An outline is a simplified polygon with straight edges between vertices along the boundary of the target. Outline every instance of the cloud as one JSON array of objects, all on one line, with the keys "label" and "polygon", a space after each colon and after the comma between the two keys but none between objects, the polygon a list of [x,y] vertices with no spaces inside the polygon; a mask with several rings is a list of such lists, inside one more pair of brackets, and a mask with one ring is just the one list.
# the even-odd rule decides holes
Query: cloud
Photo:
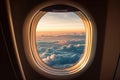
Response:
[{"label": "cloud", "polygon": [[78,45],[73,45],[76,47],[80,47],[80,44],[76,44]]},{"label": "cloud", "polygon": [[[63,45],[55,44],[57,45],[53,44],[53,46],[52,44],[48,44],[48,45],[43,47],[41,45],[41,48],[38,48],[39,53],[40,52],[39,54],[41,59],[48,65],[52,67],[59,68],[64,68],[69,67],[73,65],[79,60],[82,55],[84,51],[84,47],[85,47],[82,43],[81,45],[81,41],[77,40],[71,40],[67,41],[65,45]],[[48,47],[50,45],[52,45],[52,46]]]},{"label": "cloud", "polygon": [[73,38],[80,38],[84,36],[85,35],[75,34],[65,34],[63,35],[59,35],[56,37],[60,37]]},{"label": "cloud", "polygon": [[[79,60],[79,58],[77,54],[71,54],[71,55],[67,54],[65,55],[56,54],[54,60],[52,60],[49,58],[49,61],[47,61],[47,63],[49,66],[56,67],[56,68],[65,68],[65,67],[69,67],[70,65],[72,65],[75,63]],[[48,63],[49,62],[49,63]]]},{"label": "cloud", "polygon": [[67,44],[69,45],[65,45],[59,48],[58,51],[62,51],[72,53],[78,54],[82,54],[84,50],[84,45],[76,44]]},{"label": "cloud", "polygon": [[75,40],[73,41],[78,40],[80,40],[81,39],[85,41],[86,36],[85,32],[79,32],[81,33],[73,32],[68,33],[70,32],[65,33],[67,32],[63,33],[65,32],[61,33],[63,32],[59,33],[54,34],[56,33],[52,34],[48,34],[50,33],[46,34],[46,32],[44,35],[44,33],[36,37],[36,40],[39,41],[43,41],[43,43],[46,42],[44,43],[49,43],[49,41],[55,40],[53,41],[62,40],[66,41],[69,40]]},{"label": "cloud", "polygon": [[47,62],[52,61],[55,59],[55,54],[51,54],[53,55],[47,56],[47,57],[42,59],[45,63],[49,63]]},{"label": "cloud", "polygon": [[53,38],[58,37],[62,37],[65,38],[63,37],[70,38],[85,38],[85,34],[83,33],[79,34],[75,33],[71,34],[63,34],[55,36],[51,35],[41,35],[41,37],[52,37]]}]

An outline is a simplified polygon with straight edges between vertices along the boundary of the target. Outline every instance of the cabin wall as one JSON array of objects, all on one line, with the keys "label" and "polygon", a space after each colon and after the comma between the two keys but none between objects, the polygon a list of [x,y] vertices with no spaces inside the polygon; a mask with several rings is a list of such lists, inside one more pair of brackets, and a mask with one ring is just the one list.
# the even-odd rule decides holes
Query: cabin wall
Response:
[{"label": "cabin wall", "polygon": [[[94,60],[92,64],[89,68],[89,69],[84,72],[84,73],[79,76],[75,78],[75,80],[79,79],[84,80],[92,79],[93,80],[98,80],[99,78],[101,66],[102,55],[103,51],[104,39],[106,23],[107,7],[107,1],[105,0],[96,1],[94,0],[90,1],[84,0],[78,1],[80,0],[76,0],[77,4],[78,3],[86,9],[92,16],[95,21],[97,30],[97,45],[96,49],[95,56]],[[45,0],[44,1],[40,0],[16,0],[14,1],[10,1],[12,17],[13,21],[13,25],[15,33],[15,35],[17,43],[19,53],[23,67],[23,69],[25,73],[27,79],[41,79],[46,80],[46,78],[41,75],[33,70],[32,68],[26,59],[25,52],[24,48],[22,44],[23,44],[22,37],[23,39],[22,32],[23,26],[26,18],[29,13],[33,8],[45,1]]]},{"label": "cabin wall", "polygon": [[[117,65],[118,57],[120,54],[120,9],[119,0],[72,0],[75,1],[84,7],[91,14],[95,21],[97,30],[97,44],[94,61],[93,62],[91,66],[82,74],[73,79],[74,80],[113,80],[114,76],[115,78],[115,73]],[[0,0],[0,46],[0,79],[9,80],[22,80],[22,77],[19,66],[18,65],[18,59],[17,59],[11,32],[11,26],[9,22],[9,18],[7,10],[7,6],[6,4],[7,0]],[[51,80],[41,75],[35,71],[33,69],[28,62],[25,55],[22,37],[23,39],[22,32],[23,26],[26,18],[29,13],[35,6],[44,2],[48,0],[8,0],[10,1],[12,22],[13,23],[13,27],[15,34],[20,59],[22,63],[23,69],[27,80]],[[120,79],[120,75],[118,75],[119,79]],[[120,73],[120,71],[119,70],[118,74]],[[50,0],[52,1],[54,0]]]},{"label": "cabin wall", "polygon": [[[102,64],[101,70],[101,74],[100,79],[103,80],[113,80],[115,76],[115,71],[117,66],[118,58],[120,54],[120,5],[118,0],[114,1],[115,0],[109,0],[108,4],[107,17],[106,24],[105,35],[104,39],[105,38],[103,53]],[[120,76],[119,78],[118,80],[120,79]]]}]

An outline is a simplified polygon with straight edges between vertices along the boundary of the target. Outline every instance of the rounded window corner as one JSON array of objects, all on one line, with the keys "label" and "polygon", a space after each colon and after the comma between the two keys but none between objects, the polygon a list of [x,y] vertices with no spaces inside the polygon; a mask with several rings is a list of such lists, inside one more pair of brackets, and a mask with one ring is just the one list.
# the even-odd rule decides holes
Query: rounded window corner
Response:
[{"label": "rounded window corner", "polygon": [[[31,12],[26,19],[23,30],[23,38],[25,54],[28,61],[34,70],[43,75],[49,78],[63,78],[61,79],[71,78],[81,74],[82,73],[87,70],[93,61],[94,57],[95,57],[95,53],[97,37],[97,32],[95,23],[93,19],[87,11],[82,7],[75,3],[72,3],[68,1],[57,1],[53,2],[50,2],[44,3],[40,5],[39,5],[32,11]],[[48,11],[45,11],[45,8],[48,7],[52,6],[54,5],[60,5],[60,6],[64,5],[68,6],[68,10],[69,9],[69,6],[73,7],[74,12],[77,16],[81,17],[80,18],[83,22],[85,27],[86,35],[85,42],[85,46],[84,53],[81,59],[72,66],[71,66],[67,68],[54,68],[46,64],[41,60],[37,50],[36,41],[36,31],[37,25],[40,19],[48,12],[49,12],[49,8]],[[59,9],[61,10],[53,10],[53,12],[68,12],[67,10],[63,10]],[[69,11],[73,11],[71,10],[69,10]],[[52,12],[51,10],[50,12]]]}]

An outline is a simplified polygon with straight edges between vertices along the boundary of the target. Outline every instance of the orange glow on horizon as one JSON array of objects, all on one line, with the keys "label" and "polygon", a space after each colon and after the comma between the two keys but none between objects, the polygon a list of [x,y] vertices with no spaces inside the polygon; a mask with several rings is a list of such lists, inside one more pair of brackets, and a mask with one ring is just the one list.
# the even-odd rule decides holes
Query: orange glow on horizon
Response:
[{"label": "orange glow on horizon", "polygon": [[[39,21],[36,28],[36,39],[38,39],[42,36],[52,37],[53,36],[63,35],[67,34],[70,35],[74,35],[78,34],[80,35],[84,33],[85,33],[85,28],[84,24],[82,20],[78,15],[73,12],[61,13],[60,13],[49,12],[45,14]],[[60,44],[65,44],[64,40],[63,42],[60,42]]]},{"label": "orange glow on horizon", "polygon": [[56,36],[60,34],[81,34],[85,33],[85,30],[79,30],[75,31],[37,31],[36,34],[36,38],[37,38],[44,35],[47,36]]}]

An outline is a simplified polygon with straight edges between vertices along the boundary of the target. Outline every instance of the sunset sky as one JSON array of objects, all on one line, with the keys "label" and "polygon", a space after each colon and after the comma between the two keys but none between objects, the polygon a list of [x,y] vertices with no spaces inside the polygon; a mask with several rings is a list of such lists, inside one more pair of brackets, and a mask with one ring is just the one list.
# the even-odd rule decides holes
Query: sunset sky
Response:
[{"label": "sunset sky", "polygon": [[38,23],[36,31],[36,42],[37,50],[39,54],[42,61],[46,64],[51,67],[60,69],[65,68],[71,67],[72,66],[80,60],[84,52],[85,42],[86,37],[85,28],[83,23],[80,17],[76,14],[72,12],[55,12],[48,12],[42,17]]},{"label": "sunset sky", "polygon": [[37,25],[37,27],[36,31],[39,32],[45,32],[50,31],[48,32],[53,31],[65,31],[63,32],[71,31],[76,32],[77,31],[81,31],[85,30],[84,25],[82,21],[78,15],[77,15],[73,12],[60,12],[62,13],[54,12],[49,12],[45,14],[40,20]]}]

